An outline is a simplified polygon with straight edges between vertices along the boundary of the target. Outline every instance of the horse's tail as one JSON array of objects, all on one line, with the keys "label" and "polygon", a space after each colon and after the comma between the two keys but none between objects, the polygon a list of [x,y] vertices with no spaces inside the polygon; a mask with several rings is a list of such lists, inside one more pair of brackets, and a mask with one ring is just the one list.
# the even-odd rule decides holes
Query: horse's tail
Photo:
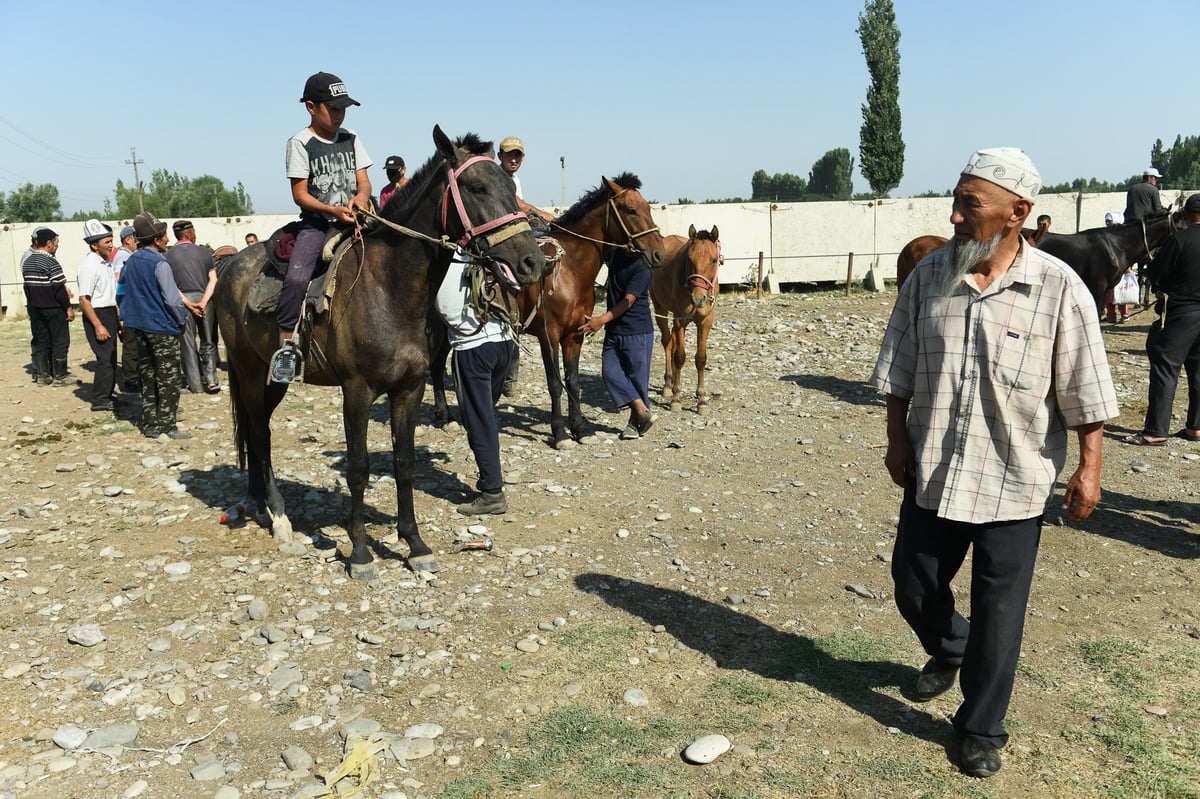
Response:
[{"label": "horse's tail", "polygon": [[237,451],[238,470],[245,470],[246,466],[247,438],[246,438],[247,422],[240,395],[240,384],[236,369],[230,368],[228,374],[229,393],[232,411],[233,433]]}]

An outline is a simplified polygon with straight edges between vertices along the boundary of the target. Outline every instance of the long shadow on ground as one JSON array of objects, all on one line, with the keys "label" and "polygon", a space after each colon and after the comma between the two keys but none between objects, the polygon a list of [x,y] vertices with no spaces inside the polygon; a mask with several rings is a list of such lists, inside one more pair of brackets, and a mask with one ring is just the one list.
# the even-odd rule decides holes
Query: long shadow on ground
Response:
[{"label": "long shadow on ground", "polygon": [[825,393],[831,397],[853,405],[886,407],[883,396],[865,381],[850,380],[837,376],[813,374],[782,375],[779,380],[792,383],[800,387]]},{"label": "long shadow on ground", "polygon": [[801,682],[879,723],[883,728],[896,727],[911,735],[946,747],[953,738],[950,726],[920,711],[906,718],[909,706],[876,689],[886,688],[910,689],[919,673],[914,668],[893,662],[852,660],[833,657],[807,636],[779,631],[742,612],[675,590],[596,573],[583,573],[574,580],[580,590],[595,595],[612,606],[644,619],[649,625],[661,625],[681,643],[714,659],[719,668],[751,672],[768,679]]}]

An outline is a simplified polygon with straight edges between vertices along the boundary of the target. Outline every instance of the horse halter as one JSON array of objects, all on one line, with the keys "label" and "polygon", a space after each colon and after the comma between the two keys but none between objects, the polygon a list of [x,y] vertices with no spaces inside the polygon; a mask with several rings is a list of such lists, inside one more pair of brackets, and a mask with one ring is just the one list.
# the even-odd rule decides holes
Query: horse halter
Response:
[{"label": "horse halter", "polygon": [[[485,156],[474,156],[469,158],[456,168],[447,163],[447,184],[441,206],[441,224],[444,233],[447,225],[449,200],[453,198],[455,209],[465,232],[457,244],[466,251],[482,235],[485,245],[477,254],[484,255],[491,249],[509,238],[531,230],[525,215],[517,211],[483,223],[477,226],[472,224],[462,201],[457,178],[469,167],[479,162],[492,162],[492,159]],[[505,228],[489,235],[483,235],[500,228]]]},{"label": "horse halter", "polygon": [[653,233],[659,233],[659,228],[655,226],[636,233],[632,233],[616,206],[616,200],[630,189],[623,189],[610,197],[607,204],[604,231],[608,226],[608,217],[611,213],[616,219],[627,239],[625,245],[613,245],[620,246],[632,253],[638,252],[635,242],[637,238]]}]

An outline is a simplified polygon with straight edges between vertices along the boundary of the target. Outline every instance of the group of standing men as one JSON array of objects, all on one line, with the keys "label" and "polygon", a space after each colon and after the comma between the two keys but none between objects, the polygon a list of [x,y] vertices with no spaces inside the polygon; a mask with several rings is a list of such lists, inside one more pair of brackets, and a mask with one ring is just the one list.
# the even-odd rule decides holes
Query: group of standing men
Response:
[{"label": "group of standing men", "polygon": [[[87,339],[95,357],[95,375],[90,399],[93,412],[115,412],[119,371],[124,392],[142,395],[141,427],[147,436],[190,437],[175,424],[181,391],[216,393],[221,389],[217,373],[216,322],[208,304],[216,283],[215,265],[207,248],[197,246],[194,224],[180,219],[173,227],[178,243],[168,251],[167,225],[145,212],[121,231],[122,248],[114,250],[113,228],[93,218],[84,222],[84,240],[90,250],[77,268],[78,299]],[[34,380],[41,385],[67,385],[70,325],[75,315],[64,272],[56,257],[60,237],[52,230],[43,226],[34,231],[30,249],[21,260],[27,307],[31,321]],[[118,362],[118,339],[122,342],[124,354]]]}]

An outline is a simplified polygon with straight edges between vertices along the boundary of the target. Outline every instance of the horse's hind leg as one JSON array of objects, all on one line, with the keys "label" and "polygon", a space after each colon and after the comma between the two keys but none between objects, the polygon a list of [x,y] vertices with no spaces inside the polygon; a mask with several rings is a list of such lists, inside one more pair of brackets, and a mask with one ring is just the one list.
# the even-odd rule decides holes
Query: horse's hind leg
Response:
[{"label": "horse's hind leg", "polygon": [[538,336],[551,404],[550,421],[554,448],[558,448],[569,440],[562,411],[562,398],[563,384],[559,364],[557,342],[551,340],[549,331],[543,329]]},{"label": "horse's hind leg", "polygon": [[237,415],[237,434],[247,458],[249,496],[254,504],[254,514],[259,523],[270,528],[274,539],[280,543],[287,543],[291,538],[293,530],[285,510],[285,504],[274,477],[271,454],[270,417],[286,393],[287,384],[266,383],[265,364],[262,370],[251,369],[249,384],[232,367],[229,373],[231,401]]},{"label": "horse's hind leg", "polygon": [[351,499],[351,516],[346,530],[353,544],[349,562],[349,573],[352,579],[373,580],[376,576],[374,558],[367,540],[364,518],[364,493],[369,477],[369,459],[367,447],[367,432],[370,407],[375,398],[374,393],[360,377],[343,384],[343,411],[346,446],[346,477]]},{"label": "horse's hind leg", "polygon": [[439,566],[431,549],[421,538],[416,521],[413,494],[413,484],[415,473],[415,446],[414,433],[421,402],[422,390],[394,390],[389,393],[393,464],[397,496],[397,533],[409,546],[408,564],[415,571],[437,572]]},{"label": "horse's hind leg", "polygon": [[[667,315],[655,312],[656,320],[660,333],[664,354],[665,365],[661,398],[664,403],[670,404],[672,400],[673,388],[671,358],[672,348],[670,326],[670,321]],[[656,311],[658,306],[656,303]]]}]

